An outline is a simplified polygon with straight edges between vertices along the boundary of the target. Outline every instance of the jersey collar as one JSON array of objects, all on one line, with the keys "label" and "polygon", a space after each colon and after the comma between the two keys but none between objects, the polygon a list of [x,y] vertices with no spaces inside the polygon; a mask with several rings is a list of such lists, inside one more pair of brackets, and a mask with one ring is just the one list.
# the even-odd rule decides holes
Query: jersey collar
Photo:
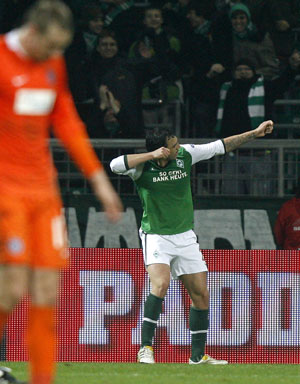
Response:
[{"label": "jersey collar", "polygon": [[28,57],[20,42],[20,31],[19,29],[15,29],[5,34],[5,41],[9,49],[14,52],[19,56],[24,57]]}]

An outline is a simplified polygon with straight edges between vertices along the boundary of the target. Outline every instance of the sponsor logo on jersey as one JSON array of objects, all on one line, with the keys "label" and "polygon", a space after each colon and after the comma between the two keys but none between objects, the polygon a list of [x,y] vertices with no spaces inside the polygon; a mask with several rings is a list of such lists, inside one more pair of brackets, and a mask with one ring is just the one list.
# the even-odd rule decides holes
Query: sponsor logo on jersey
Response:
[{"label": "sponsor logo on jersey", "polygon": [[56,74],[54,70],[51,69],[47,71],[46,76],[48,82],[53,85],[54,84],[56,83]]},{"label": "sponsor logo on jersey", "polygon": [[182,179],[189,176],[188,175],[187,172],[183,172],[182,170],[170,170],[169,172],[165,171],[159,172],[159,176],[158,177],[156,176],[152,178],[152,181],[155,182],[160,182],[177,180]]},{"label": "sponsor logo on jersey", "polygon": [[176,163],[177,167],[182,168],[184,168],[184,161],[180,159],[176,159]]},{"label": "sponsor logo on jersey", "polygon": [[51,89],[38,89],[24,88],[20,88],[16,90],[14,104],[13,108],[15,113],[19,115],[26,115],[43,116],[47,115],[52,111],[56,98],[56,92]]}]

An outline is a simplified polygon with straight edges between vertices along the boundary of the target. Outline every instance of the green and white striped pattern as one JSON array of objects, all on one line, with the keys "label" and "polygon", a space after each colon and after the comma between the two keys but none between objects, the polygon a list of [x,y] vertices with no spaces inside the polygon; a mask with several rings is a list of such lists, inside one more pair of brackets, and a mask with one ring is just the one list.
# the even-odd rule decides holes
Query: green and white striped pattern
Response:
[{"label": "green and white striped pattern", "polygon": [[[251,126],[254,130],[258,125],[264,121],[265,117],[265,109],[264,98],[265,94],[264,85],[264,80],[261,75],[257,80],[251,87],[248,96],[248,110],[251,121]],[[216,131],[218,134],[221,130],[222,121],[224,112],[224,106],[228,90],[232,87],[232,82],[225,82],[222,86],[220,92],[220,97],[217,115]]]}]

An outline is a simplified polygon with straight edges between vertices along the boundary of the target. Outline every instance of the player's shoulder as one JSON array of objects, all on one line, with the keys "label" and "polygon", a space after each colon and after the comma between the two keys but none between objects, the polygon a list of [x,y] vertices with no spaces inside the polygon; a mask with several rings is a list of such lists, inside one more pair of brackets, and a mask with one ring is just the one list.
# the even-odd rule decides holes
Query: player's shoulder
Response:
[{"label": "player's shoulder", "polygon": [[295,207],[297,204],[299,199],[298,199],[295,197],[292,198],[288,200],[283,203],[280,209],[280,211],[287,210],[291,210],[296,211],[295,208]]},{"label": "player's shoulder", "polygon": [[285,202],[285,205],[289,207],[293,207],[293,208],[299,205],[300,199],[295,196],[294,197],[290,199]]},{"label": "player's shoulder", "polygon": [[185,155],[187,154],[191,154],[191,151],[192,153],[195,147],[194,144],[182,144],[184,145],[180,145],[179,154]]},{"label": "player's shoulder", "polygon": [[3,54],[3,51],[7,51],[7,45],[5,41],[5,35],[1,34],[0,35],[0,44],[1,54]]},{"label": "player's shoulder", "polygon": [[143,171],[145,172],[150,170],[151,172],[154,169],[159,168],[158,164],[153,160],[150,160],[143,163]]}]

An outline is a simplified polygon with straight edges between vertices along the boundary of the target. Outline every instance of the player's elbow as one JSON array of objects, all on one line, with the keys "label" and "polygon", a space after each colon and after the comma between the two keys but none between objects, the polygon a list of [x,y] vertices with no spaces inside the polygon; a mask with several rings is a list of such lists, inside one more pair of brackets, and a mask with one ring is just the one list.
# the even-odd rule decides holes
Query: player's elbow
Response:
[{"label": "player's elbow", "polygon": [[117,173],[116,160],[118,159],[114,158],[110,163],[110,167],[112,172],[115,173]]},{"label": "player's elbow", "polygon": [[127,170],[126,169],[124,162],[124,156],[120,156],[118,157],[113,159],[110,163],[110,167],[112,172],[117,174],[122,173]]}]

